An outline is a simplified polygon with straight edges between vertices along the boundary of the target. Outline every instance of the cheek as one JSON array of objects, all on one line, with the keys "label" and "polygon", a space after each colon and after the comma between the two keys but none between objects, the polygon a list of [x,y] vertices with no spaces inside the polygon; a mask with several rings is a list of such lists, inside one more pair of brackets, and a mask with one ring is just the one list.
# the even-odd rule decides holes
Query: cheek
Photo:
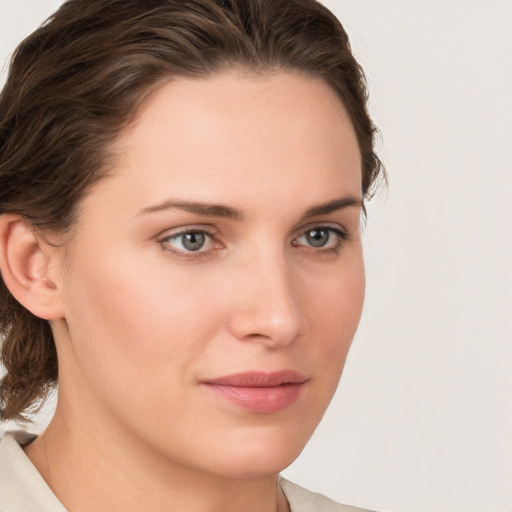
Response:
[{"label": "cheek", "polygon": [[67,318],[73,352],[76,362],[90,385],[98,390],[110,389],[115,401],[124,394],[134,398],[139,394],[142,401],[149,398],[144,396],[145,390],[163,388],[172,381],[185,380],[189,377],[195,361],[203,348],[204,341],[212,337],[217,328],[218,316],[206,305],[209,300],[208,286],[204,286],[200,280],[194,281],[182,271],[171,271],[167,263],[146,265],[140,260],[136,262],[106,248],[104,254],[113,254],[109,257],[98,255],[90,259],[83,253],[74,263],[67,299]]},{"label": "cheek", "polygon": [[310,292],[304,297],[308,302],[308,307],[311,311],[310,317],[314,323],[329,332],[335,337],[351,340],[357,328],[360,318],[364,301],[365,287],[365,274],[362,253],[360,249],[351,254],[345,261],[341,261],[340,268],[314,282],[309,282],[304,288]]},{"label": "cheek", "polygon": [[339,273],[335,273],[328,279],[324,279],[315,285],[305,286],[309,293],[304,297],[305,309],[308,313],[310,337],[314,342],[308,343],[309,351],[314,353],[331,386],[336,386],[342,371],[349,350],[360,320],[364,300],[365,284],[365,277],[362,253],[358,252],[342,269]]},{"label": "cheek", "polygon": [[165,265],[144,265],[144,261],[135,261],[128,258],[110,257],[92,265],[87,258],[77,264],[69,291],[68,310],[70,321],[76,319],[80,328],[90,328],[96,331],[103,331],[101,337],[107,336],[112,344],[118,343],[122,345],[124,350],[135,350],[147,355],[158,355],[160,350],[181,350],[182,343],[170,343],[172,339],[192,338],[199,325],[197,313],[206,298],[207,290],[198,282],[194,282],[177,272],[172,273]]},{"label": "cheek", "polygon": [[146,265],[119,257],[103,258],[93,264],[84,256],[75,262],[68,291],[67,314],[71,351],[66,353],[72,360],[65,363],[69,374],[78,373],[82,384],[89,389],[95,403],[100,403],[127,424],[133,423],[132,412],[138,410],[148,428],[157,428],[159,424],[175,414],[186,415],[187,404],[183,392],[193,380],[207,341],[212,339],[218,329],[220,313],[207,306],[211,299],[208,285],[192,279],[184,270],[171,271],[168,265]]}]

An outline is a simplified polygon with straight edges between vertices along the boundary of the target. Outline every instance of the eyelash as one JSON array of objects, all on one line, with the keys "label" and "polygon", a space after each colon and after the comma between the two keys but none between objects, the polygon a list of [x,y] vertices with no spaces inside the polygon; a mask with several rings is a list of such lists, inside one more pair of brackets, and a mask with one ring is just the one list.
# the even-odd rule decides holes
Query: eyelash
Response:
[{"label": "eyelash", "polygon": [[330,226],[318,225],[317,226],[309,227],[303,231],[301,235],[292,240],[292,245],[295,247],[300,247],[296,240],[306,236],[315,231],[320,232],[325,230],[328,234],[328,244],[331,240],[331,236],[335,236],[334,245],[327,247],[326,246],[316,247],[309,245],[305,245],[303,246],[320,254],[334,255],[338,255],[345,242],[349,240],[350,236],[346,230]]},{"label": "eyelash", "polygon": [[217,232],[211,232],[202,228],[187,228],[177,232],[167,235],[159,240],[159,242],[162,246],[164,250],[169,252],[174,256],[185,259],[195,259],[207,257],[210,251],[205,251],[200,249],[196,251],[188,250],[183,250],[177,249],[170,245],[170,241],[177,240],[184,236],[193,234],[198,235],[204,235],[211,243],[216,244],[218,249],[222,248],[223,244],[216,239]]},{"label": "eyelash", "polygon": [[[224,248],[224,244],[216,239],[217,233],[201,228],[187,228],[178,232],[167,235],[158,240],[164,250],[169,252],[176,257],[186,259],[196,259],[208,257],[212,250]],[[346,241],[350,240],[351,236],[346,230],[335,227],[323,225],[315,225],[317,226],[308,227],[302,231],[300,235],[294,238],[290,244],[294,247],[301,247],[302,244],[297,243],[297,240],[315,231],[327,231],[329,235],[329,242],[332,236],[336,237],[333,246],[326,248],[323,246],[317,248],[309,245],[302,245],[307,249],[319,254],[332,255],[337,255],[340,251]],[[210,240],[210,243],[216,246],[211,249],[203,250],[201,246],[197,251],[177,249],[170,244],[171,241],[175,241],[181,238],[183,246],[183,236],[192,234],[205,236],[205,238]]]}]

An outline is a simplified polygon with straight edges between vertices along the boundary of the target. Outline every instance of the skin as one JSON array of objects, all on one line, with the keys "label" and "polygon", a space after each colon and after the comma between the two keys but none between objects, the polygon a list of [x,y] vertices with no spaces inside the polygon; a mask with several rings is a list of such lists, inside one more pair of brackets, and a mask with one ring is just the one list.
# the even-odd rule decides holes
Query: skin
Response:
[{"label": "skin", "polygon": [[[319,422],[335,390],[361,314],[364,292],[364,268],[359,230],[361,211],[361,161],[355,134],[347,113],[333,91],[323,81],[287,72],[255,75],[230,72],[199,80],[179,78],[153,92],[132,125],[122,133],[114,148],[117,155],[111,175],[93,188],[83,202],[72,240],[62,249],[40,244],[41,252],[33,278],[44,278],[53,296],[51,320],[59,357],[59,396],[56,414],[46,432],[24,450],[59,498],[70,511],[263,511],[287,510],[287,503],[277,484],[277,474],[298,456]],[[202,381],[248,370],[271,371],[294,369],[308,378],[296,402],[282,410],[269,414],[250,412],[204,388]],[[224,210],[200,212],[167,205],[178,202],[198,202],[225,206],[238,212],[238,218],[224,216]],[[186,251],[178,234],[183,229],[209,232],[200,251]],[[321,227],[328,240],[324,247],[312,247],[307,232]],[[310,210],[341,198],[351,204],[326,213]]]}]

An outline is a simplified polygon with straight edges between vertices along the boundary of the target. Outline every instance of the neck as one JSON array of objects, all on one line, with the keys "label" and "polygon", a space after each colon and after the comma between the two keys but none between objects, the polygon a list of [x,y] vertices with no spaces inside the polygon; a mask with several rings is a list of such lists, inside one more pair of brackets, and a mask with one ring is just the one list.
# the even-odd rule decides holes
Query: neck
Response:
[{"label": "neck", "polygon": [[66,508],[73,512],[84,512],[92,510],[99,512],[132,512],[143,510],[150,512],[166,512],[170,510],[186,510],[190,512],[233,512],[243,510],[247,512],[288,512],[286,499],[278,484],[278,477],[274,475],[254,478],[236,478],[217,475],[175,463],[130,433],[109,428],[89,416],[79,423],[70,421],[69,416],[62,412],[62,407],[58,407],[54,418],[45,432],[32,443],[25,448],[26,453],[50,487]]}]

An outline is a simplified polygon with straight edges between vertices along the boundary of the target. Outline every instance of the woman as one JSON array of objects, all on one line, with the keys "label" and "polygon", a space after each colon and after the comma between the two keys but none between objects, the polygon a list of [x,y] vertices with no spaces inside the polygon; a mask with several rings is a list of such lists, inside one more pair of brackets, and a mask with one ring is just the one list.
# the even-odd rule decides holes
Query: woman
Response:
[{"label": "woman", "polygon": [[297,457],[318,424],[336,388],[360,316],[364,292],[364,270],[359,228],[362,211],[381,168],[373,150],[374,128],[367,113],[364,77],[351,53],[345,31],[331,13],[312,0],[150,0],[71,0],[17,49],[0,102],[0,255],[4,377],[1,390],[3,418],[18,419],[58,381],[59,393],[56,412],[46,431],[37,438],[23,434],[6,435],[0,444],[2,511],[35,510],[104,511],[231,510],[258,511],[353,510],[280,479],[277,475]]}]

